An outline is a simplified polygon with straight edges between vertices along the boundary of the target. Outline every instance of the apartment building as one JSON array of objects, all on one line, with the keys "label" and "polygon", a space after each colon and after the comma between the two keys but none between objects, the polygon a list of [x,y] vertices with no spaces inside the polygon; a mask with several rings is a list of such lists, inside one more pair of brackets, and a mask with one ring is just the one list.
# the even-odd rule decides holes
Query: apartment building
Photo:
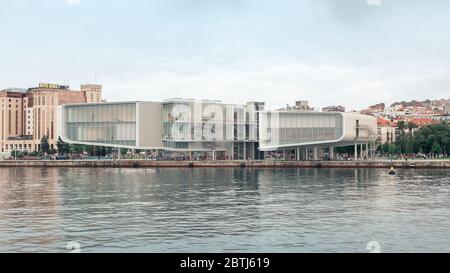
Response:
[{"label": "apartment building", "polygon": [[346,108],[342,106],[338,105],[340,106],[329,106],[322,108],[322,112],[340,112],[344,113],[346,112]]},{"label": "apartment building", "polygon": [[54,84],[42,83],[38,85],[40,86],[27,89],[7,89],[0,92],[0,110],[1,114],[0,127],[0,150],[3,155],[8,154],[13,150],[30,151],[36,151],[40,150],[41,139],[46,135],[49,141],[50,148],[55,149],[58,140],[59,108],[61,105],[79,103],[98,103],[102,101],[102,86],[89,84],[87,85],[82,85],[79,91],[72,90],[67,86]]}]

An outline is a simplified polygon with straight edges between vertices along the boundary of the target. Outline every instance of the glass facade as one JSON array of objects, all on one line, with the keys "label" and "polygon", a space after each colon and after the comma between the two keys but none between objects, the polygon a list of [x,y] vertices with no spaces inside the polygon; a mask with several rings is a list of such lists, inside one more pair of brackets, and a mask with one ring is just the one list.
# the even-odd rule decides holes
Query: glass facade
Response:
[{"label": "glass facade", "polygon": [[[193,140],[194,136],[194,128],[192,119],[191,114],[191,109],[189,103],[179,103],[175,104],[171,103],[164,103],[163,106],[163,128],[164,140],[173,140],[175,139],[180,141],[183,140],[189,141]],[[176,116],[173,115],[173,110],[175,106],[182,107],[176,112]],[[166,147],[174,148],[175,144],[164,143]],[[177,123],[177,130],[173,133],[173,128],[175,123]]]},{"label": "glass facade", "polygon": [[301,144],[316,142],[334,141],[340,139],[343,135],[343,117],[338,114],[313,114],[289,112],[278,112],[276,113],[269,113],[267,117],[267,136],[269,136],[269,141],[268,145],[278,145]]},{"label": "glass facade", "polygon": [[[178,149],[184,149],[188,148],[188,143],[197,142],[220,141],[226,141],[227,126],[225,105],[214,103],[211,104],[199,102],[177,102],[173,103],[163,103],[163,137],[164,147]],[[195,116],[196,111],[201,111],[198,117]],[[232,130],[233,126],[228,129]]]},{"label": "glass facade", "polygon": [[63,117],[65,119],[64,126],[65,133],[64,135],[67,140],[76,142],[109,144],[110,145],[136,146],[136,103],[125,103],[121,104],[87,105],[66,106]]},{"label": "glass facade", "polygon": [[258,127],[259,123],[259,111],[264,109],[265,104],[258,102],[250,102],[245,105],[225,104],[218,101],[202,101],[194,100],[173,99],[164,102],[162,106],[163,110],[163,147],[168,149],[179,150],[202,151],[220,151],[224,152],[224,158],[245,159],[249,158],[258,159],[262,156],[257,149],[259,145],[258,141],[259,137]]},{"label": "glass facade", "polygon": [[162,150],[173,151],[189,151],[206,152],[215,151],[217,156],[222,151],[222,158],[259,158],[260,154],[258,150],[259,145],[258,140],[259,111],[265,107],[263,103],[249,103],[245,105],[237,105],[225,104],[215,101],[175,100],[166,101],[162,103],[139,102],[68,105],[62,108],[61,135],[66,142],[103,146],[124,146],[124,148],[140,148],[145,149],[151,147]]}]

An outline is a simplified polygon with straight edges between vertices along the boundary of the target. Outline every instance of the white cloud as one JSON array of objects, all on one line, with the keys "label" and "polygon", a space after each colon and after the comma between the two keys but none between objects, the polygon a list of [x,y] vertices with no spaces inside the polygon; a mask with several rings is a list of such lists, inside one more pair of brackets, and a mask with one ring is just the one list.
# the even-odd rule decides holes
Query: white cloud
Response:
[{"label": "white cloud", "polygon": [[77,6],[81,5],[81,0],[65,0],[66,4],[70,6]]},{"label": "white cloud", "polygon": [[404,67],[398,64],[375,66],[364,65],[360,66],[352,66],[334,63],[324,64],[310,64],[291,62],[260,65],[243,65],[235,67],[226,67],[203,64],[189,64],[203,69],[190,73],[178,69],[187,65],[182,63],[171,68],[155,69],[139,69],[130,74],[121,76],[116,73],[104,73],[100,80],[104,85],[106,98],[111,101],[132,100],[160,100],[172,97],[178,97],[204,99],[220,99],[228,103],[243,103],[247,101],[262,101],[267,102],[269,107],[282,107],[288,104],[292,104],[297,100],[309,100],[313,106],[318,108],[329,105],[343,105],[355,110],[364,108],[369,105],[381,102],[391,103],[400,100],[434,98],[441,98],[445,92],[439,91],[428,93],[421,92],[414,90],[417,82],[425,78],[430,78],[436,75],[445,75],[445,70],[436,68],[423,71],[423,67]]},{"label": "white cloud", "polygon": [[382,0],[366,0],[368,5],[373,6],[380,6],[382,4]]}]

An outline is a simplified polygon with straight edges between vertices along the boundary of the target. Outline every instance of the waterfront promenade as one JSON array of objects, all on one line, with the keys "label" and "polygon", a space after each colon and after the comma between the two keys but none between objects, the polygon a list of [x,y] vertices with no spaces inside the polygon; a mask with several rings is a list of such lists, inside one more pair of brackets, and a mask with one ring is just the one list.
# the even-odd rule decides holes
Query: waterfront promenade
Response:
[{"label": "waterfront promenade", "polygon": [[271,160],[259,161],[165,161],[143,160],[78,160],[56,161],[0,161],[0,167],[62,167],[85,168],[389,168],[393,166],[396,168],[423,168],[450,169],[450,160],[411,160],[407,161],[393,160],[351,161],[275,161]]}]

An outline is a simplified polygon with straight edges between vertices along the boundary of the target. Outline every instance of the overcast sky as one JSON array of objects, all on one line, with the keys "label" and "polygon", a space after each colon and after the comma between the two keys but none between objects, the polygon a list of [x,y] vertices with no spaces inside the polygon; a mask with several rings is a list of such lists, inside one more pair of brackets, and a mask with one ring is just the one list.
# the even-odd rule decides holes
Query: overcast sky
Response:
[{"label": "overcast sky", "polygon": [[30,87],[42,82],[69,84],[76,90],[81,83],[94,82],[97,72],[97,82],[104,85],[104,96],[110,101],[133,100],[159,100],[175,97],[222,100],[226,102],[265,101],[272,107],[284,106],[298,100],[308,100],[316,107],[341,104],[351,109],[358,109],[380,102],[391,103],[398,100],[449,98],[450,91],[450,1],[444,0],[176,0],[1,0],[0,17],[0,89],[11,87]]}]

